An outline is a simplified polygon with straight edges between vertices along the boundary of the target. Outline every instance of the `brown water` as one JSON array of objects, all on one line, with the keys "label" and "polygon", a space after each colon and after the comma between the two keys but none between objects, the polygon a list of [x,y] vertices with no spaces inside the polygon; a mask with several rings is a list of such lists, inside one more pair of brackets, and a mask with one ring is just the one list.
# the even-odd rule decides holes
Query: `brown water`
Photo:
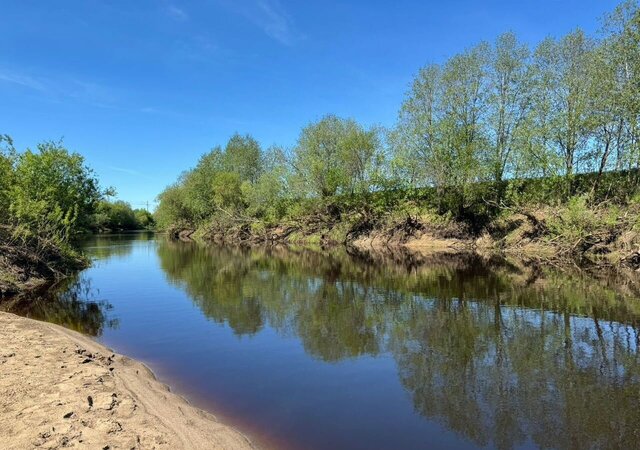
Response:
[{"label": "brown water", "polygon": [[249,434],[260,445],[297,449],[538,448],[640,448],[640,303],[633,283],[524,267],[467,255],[423,259],[402,255],[396,259],[348,254],[342,250],[319,252],[307,250],[244,250],[167,241],[147,234],[93,237],[84,247],[95,259],[94,266],[49,294],[13,305],[15,312],[54,322],[91,334],[116,350],[148,363],[162,380],[200,406],[211,410]]}]

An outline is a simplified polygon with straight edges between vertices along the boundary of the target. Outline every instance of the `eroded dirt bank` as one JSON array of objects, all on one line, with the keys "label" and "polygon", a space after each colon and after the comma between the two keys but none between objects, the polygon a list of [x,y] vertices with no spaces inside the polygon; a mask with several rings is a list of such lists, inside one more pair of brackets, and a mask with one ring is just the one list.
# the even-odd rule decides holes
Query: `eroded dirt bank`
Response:
[{"label": "eroded dirt bank", "polygon": [[406,249],[430,253],[439,252],[476,252],[528,259],[555,264],[585,264],[603,267],[640,270],[640,223],[637,219],[640,209],[631,208],[624,210],[612,207],[606,208],[579,209],[562,206],[504,212],[477,229],[468,224],[432,215],[372,215],[357,211],[342,211],[336,208],[280,224],[268,226],[257,222],[212,222],[195,230],[176,229],[169,231],[174,237],[237,245],[297,245],[325,247],[340,245],[371,251]]},{"label": "eroded dirt bank", "polygon": [[41,448],[50,449],[64,448],[137,449],[161,448],[174,449],[249,449],[254,448],[248,439],[238,431],[217,421],[213,415],[194,407],[156,380],[150,370],[140,363],[113,352],[88,338],[59,326],[0,312],[0,440],[2,448],[11,449]]}]

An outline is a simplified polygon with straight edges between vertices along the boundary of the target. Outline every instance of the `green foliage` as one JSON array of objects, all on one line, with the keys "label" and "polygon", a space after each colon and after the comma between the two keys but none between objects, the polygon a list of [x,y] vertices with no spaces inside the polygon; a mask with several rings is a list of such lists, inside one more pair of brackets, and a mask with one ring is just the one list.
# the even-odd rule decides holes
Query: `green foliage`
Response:
[{"label": "green foliage", "polygon": [[270,221],[274,221],[280,218],[284,215],[286,208],[286,201],[283,199],[287,196],[286,187],[282,175],[276,171],[270,171],[262,174],[258,179],[256,184],[246,192],[246,198],[249,205],[247,212],[252,216],[264,219]]},{"label": "green foliage", "polygon": [[559,241],[558,247],[573,246],[572,250],[586,243],[595,243],[608,240],[614,230],[622,224],[623,216],[621,208],[614,204],[604,204],[594,205],[588,193],[570,198],[563,206],[552,211],[545,221],[548,231],[547,239],[554,241]]},{"label": "green foliage", "polygon": [[[478,182],[492,180],[497,183],[489,200],[513,199],[514,191],[507,193],[500,182],[504,179],[550,178],[556,198],[565,199],[577,192],[576,175],[592,171],[599,175],[591,179],[593,190],[597,190],[607,169],[637,169],[640,160],[637,156],[639,111],[637,90],[628,88],[638,79],[640,55],[637,44],[640,15],[637,2],[627,1],[606,19],[605,38],[598,42],[577,30],[560,39],[547,38],[532,52],[510,32],[500,36],[492,47],[484,43],[453,57],[443,65],[428,65],[419,72],[401,108],[397,127],[391,132],[392,156],[390,171],[406,186],[434,186],[442,195],[439,211],[452,211],[460,217],[470,215],[469,208],[476,209]],[[535,184],[546,189],[548,183],[527,183],[530,188]]]},{"label": "green foliage", "polygon": [[0,135],[0,251],[3,256],[0,260],[0,296],[4,292],[18,292],[24,283],[37,284],[38,280],[51,280],[87,265],[87,260],[70,244],[72,236],[87,230],[91,226],[96,208],[103,195],[92,170],[85,166],[83,158],[76,153],[71,153],[59,143],[49,142],[39,144],[36,151],[17,152],[10,137],[6,135]]},{"label": "green foliage", "polygon": [[241,175],[235,172],[219,172],[211,181],[211,191],[213,203],[218,210],[227,212],[231,209],[241,208],[243,205],[243,185]]},{"label": "green foliage", "polygon": [[151,230],[155,228],[155,221],[153,216],[150,212],[145,209],[135,209],[134,212],[136,223],[137,229],[142,229]]},{"label": "green foliage", "polygon": [[243,182],[247,181],[254,184],[262,171],[262,151],[260,145],[254,138],[249,135],[241,136],[237,133],[231,137],[226,146],[223,155],[223,165],[224,171],[237,174],[240,180]]},{"label": "green foliage", "polygon": [[118,201],[112,202],[104,200],[99,202],[93,217],[92,226],[93,231],[120,231],[133,230],[152,229],[155,224],[153,217],[149,212],[143,209],[134,209],[127,203],[123,201]]},{"label": "green foliage", "polygon": [[166,188],[158,197],[159,204],[154,214],[155,221],[160,229],[168,229],[175,226],[190,226],[194,221],[193,215],[190,209],[187,205],[186,190],[183,186],[176,184]]},{"label": "green foliage", "polygon": [[281,217],[284,208],[278,203],[285,191],[285,178],[287,174],[285,169],[283,152],[278,149],[271,149],[267,152],[262,152],[258,143],[252,137],[235,134],[229,141],[224,149],[217,147],[202,157],[196,167],[182,175],[178,183],[167,188],[159,197],[160,203],[155,215],[160,227],[184,226],[195,227],[214,217],[224,216],[226,220],[245,215],[246,211],[257,217]]},{"label": "green foliage", "polygon": [[329,197],[337,194],[365,192],[373,187],[382,156],[378,129],[365,129],[352,119],[344,119],[331,115],[327,115],[316,123],[312,123],[302,130],[295,148],[292,162],[300,190],[302,195]]},{"label": "green foliage", "polygon": [[38,152],[29,150],[15,155],[13,181],[8,191],[10,200],[9,213],[9,222],[15,225],[20,225],[22,229],[45,235],[57,235],[64,241],[71,235],[90,227],[92,215],[103,194],[99,187],[93,171],[85,166],[83,157],[76,153],[70,153],[59,143],[47,142],[38,145]]},{"label": "green foliage", "polygon": [[547,226],[549,227],[552,236],[560,236],[571,241],[575,241],[589,236],[598,224],[598,219],[595,213],[587,204],[588,200],[587,196],[584,195],[571,198],[563,209],[559,215],[550,217],[547,221]]},{"label": "green foliage", "polygon": [[528,47],[518,42],[517,36],[511,32],[499,36],[490,54],[488,70],[487,119],[487,133],[489,140],[489,147],[483,162],[487,165],[487,169],[495,182],[501,182],[506,174],[520,175],[524,168],[520,160],[525,153],[528,139],[528,118],[531,113],[534,87],[532,72],[530,65],[530,51]]},{"label": "green foliage", "polygon": [[8,216],[11,197],[10,191],[12,186],[14,185],[15,171],[16,153],[11,137],[7,135],[0,135],[0,223],[3,223],[8,220]]}]

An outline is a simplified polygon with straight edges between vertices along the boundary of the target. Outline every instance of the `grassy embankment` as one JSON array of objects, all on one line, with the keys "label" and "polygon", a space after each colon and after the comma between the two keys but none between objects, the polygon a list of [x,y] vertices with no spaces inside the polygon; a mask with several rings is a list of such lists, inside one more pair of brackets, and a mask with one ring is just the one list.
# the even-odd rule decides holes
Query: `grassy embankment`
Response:
[{"label": "grassy embankment", "polygon": [[[595,190],[593,182],[597,174],[580,174],[569,180],[562,178],[512,181],[501,183],[479,183],[466,192],[463,207],[454,211],[451,205],[460,205],[459,192],[433,189],[398,190],[350,196],[338,196],[327,199],[305,199],[292,202],[281,220],[273,221],[220,215],[196,227],[175,227],[169,230],[172,235],[231,244],[298,244],[314,246],[348,245],[360,248],[387,249],[402,247],[432,251],[473,251],[502,253],[527,259],[558,262],[580,261],[610,266],[640,267],[640,205],[635,172],[611,172],[603,175]],[[494,201],[497,192],[501,192],[501,201]]]}]

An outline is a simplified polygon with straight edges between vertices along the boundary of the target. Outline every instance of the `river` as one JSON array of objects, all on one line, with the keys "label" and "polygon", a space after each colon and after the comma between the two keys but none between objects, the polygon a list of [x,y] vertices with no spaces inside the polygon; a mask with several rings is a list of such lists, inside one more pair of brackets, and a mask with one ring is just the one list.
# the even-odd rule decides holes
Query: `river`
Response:
[{"label": "river", "polygon": [[324,251],[294,248],[241,249],[171,241],[151,233],[91,237],[83,244],[94,265],[46,293],[13,306],[15,313],[55,322],[93,336],[116,351],[145,362],[173,390],[249,435],[260,447],[293,449],[417,449],[640,448],[640,300],[634,283],[472,256],[439,256],[348,254],[343,248]]}]

